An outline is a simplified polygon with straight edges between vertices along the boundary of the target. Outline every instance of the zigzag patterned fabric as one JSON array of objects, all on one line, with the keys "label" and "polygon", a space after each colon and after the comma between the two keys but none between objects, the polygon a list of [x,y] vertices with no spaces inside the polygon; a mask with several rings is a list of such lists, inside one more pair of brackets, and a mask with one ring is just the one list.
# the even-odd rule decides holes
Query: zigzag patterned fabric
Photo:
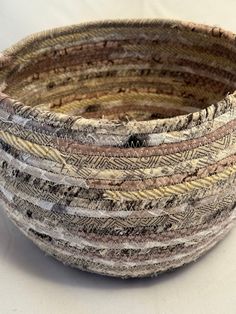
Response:
[{"label": "zigzag patterned fabric", "polygon": [[197,259],[210,249],[228,233],[235,223],[236,213],[235,207],[236,151],[236,35],[219,28],[172,20],[112,20],[87,23],[49,30],[29,36],[3,52],[0,59],[0,196],[7,214],[23,233],[44,251],[66,264],[88,271],[121,278],[151,276],[172,270]]}]

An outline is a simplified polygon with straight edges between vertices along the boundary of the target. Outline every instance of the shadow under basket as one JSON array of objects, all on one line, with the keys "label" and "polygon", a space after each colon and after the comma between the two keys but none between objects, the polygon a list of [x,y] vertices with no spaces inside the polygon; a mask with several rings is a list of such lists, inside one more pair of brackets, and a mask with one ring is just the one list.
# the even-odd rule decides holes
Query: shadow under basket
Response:
[{"label": "shadow under basket", "polygon": [[110,20],[82,24],[49,30],[29,36],[3,52],[0,58],[0,196],[9,217],[27,237],[43,250],[64,263],[87,271],[124,278],[152,276],[181,266],[197,259],[211,248],[229,232],[235,222],[236,138],[236,93],[236,38],[234,34],[216,27],[172,20]]}]

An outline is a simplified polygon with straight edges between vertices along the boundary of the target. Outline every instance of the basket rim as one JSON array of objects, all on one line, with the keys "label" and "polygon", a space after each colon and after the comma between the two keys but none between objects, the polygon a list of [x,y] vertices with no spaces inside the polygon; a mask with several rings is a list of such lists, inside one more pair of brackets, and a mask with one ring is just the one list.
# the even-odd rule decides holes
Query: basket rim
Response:
[{"label": "basket rim", "polygon": [[[53,112],[32,107],[2,92],[1,87],[3,80],[0,84],[0,106],[3,99],[8,99],[8,105],[12,107],[13,111],[22,112],[27,112],[31,118],[51,124],[52,121],[62,123],[73,120],[76,124],[72,129],[78,129],[81,127],[88,127],[92,126],[96,129],[116,130],[117,127],[120,131],[123,126],[128,133],[133,133],[134,129],[144,130],[143,134],[149,133],[155,128],[164,124],[173,125],[181,125],[178,130],[183,129],[193,121],[198,125],[204,122],[213,120],[215,113],[220,103],[221,112],[227,111],[230,103],[236,103],[236,90],[228,94],[220,100],[209,105],[204,108],[192,113],[183,114],[165,118],[158,118],[150,120],[135,120],[127,121],[103,118],[85,118],[81,116],[76,116],[68,114]],[[213,37],[223,38],[228,42],[236,44],[236,34],[217,26],[212,26],[205,24],[185,20],[158,18],[146,18],[144,19],[138,18],[136,19],[112,19],[98,20],[85,22],[52,28],[30,34],[21,39],[0,53],[0,68],[6,68],[11,65],[11,61],[17,59],[17,54],[23,49],[28,46],[34,44],[39,40],[44,40],[48,38],[54,38],[65,33],[70,33],[86,30],[90,28],[113,26],[146,27],[165,26],[181,30],[198,32]],[[214,113],[208,116],[209,111]]]}]

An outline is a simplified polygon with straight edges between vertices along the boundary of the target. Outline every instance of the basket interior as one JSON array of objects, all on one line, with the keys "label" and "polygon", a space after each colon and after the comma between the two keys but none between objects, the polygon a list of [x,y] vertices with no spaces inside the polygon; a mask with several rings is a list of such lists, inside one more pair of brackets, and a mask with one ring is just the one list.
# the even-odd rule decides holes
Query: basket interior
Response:
[{"label": "basket interior", "polygon": [[57,33],[55,35],[33,40],[19,49],[12,64],[4,73],[4,92],[28,105],[46,110],[97,119],[104,118],[112,120],[147,120],[170,117],[198,111],[221,99],[228,93],[233,92],[236,88],[236,48],[233,42],[196,29],[172,27],[168,25],[114,25],[109,25],[78,28],[72,31]]}]

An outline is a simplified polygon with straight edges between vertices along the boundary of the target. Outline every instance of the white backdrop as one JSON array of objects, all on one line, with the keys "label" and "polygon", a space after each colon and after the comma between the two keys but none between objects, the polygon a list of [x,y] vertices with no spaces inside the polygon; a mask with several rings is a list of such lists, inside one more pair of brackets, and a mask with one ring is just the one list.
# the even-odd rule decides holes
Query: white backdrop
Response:
[{"label": "white backdrop", "polygon": [[[7,218],[0,207],[0,314],[18,313],[31,314],[99,314],[186,314],[236,314],[236,228],[210,252],[198,261],[170,274],[166,274],[154,279],[134,280],[124,281],[81,272],[64,266],[50,257],[46,256],[18,231]],[[230,0],[221,1],[213,0],[72,0],[0,0],[0,50],[5,49],[23,37],[37,31],[52,27],[94,20],[124,18],[169,18],[189,20],[223,27],[236,33],[236,0]]]},{"label": "white backdrop", "polygon": [[48,28],[92,20],[126,18],[157,18],[155,17],[181,19],[221,26],[232,31],[236,31],[236,20],[235,16],[236,8],[236,0],[168,0],[0,0],[0,50],[4,49],[16,41],[29,34],[35,32]]}]

